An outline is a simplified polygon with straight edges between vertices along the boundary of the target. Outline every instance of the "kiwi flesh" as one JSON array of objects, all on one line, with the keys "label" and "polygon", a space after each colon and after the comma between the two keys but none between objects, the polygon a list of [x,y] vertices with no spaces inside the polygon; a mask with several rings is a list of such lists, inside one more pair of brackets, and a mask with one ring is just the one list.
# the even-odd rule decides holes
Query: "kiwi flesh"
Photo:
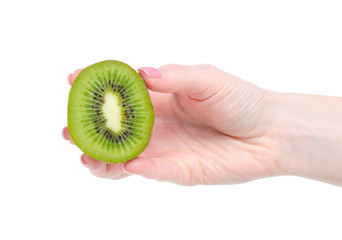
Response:
[{"label": "kiwi flesh", "polygon": [[137,72],[125,63],[112,60],[96,63],[82,70],[74,82],[70,91],[68,106],[68,126],[71,138],[75,143],[84,153],[93,158],[104,162],[115,163],[121,163],[132,159],[139,155],[145,148],[149,141],[152,129],[154,118],[154,114],[153,109],[146,86],[143,80]]}]

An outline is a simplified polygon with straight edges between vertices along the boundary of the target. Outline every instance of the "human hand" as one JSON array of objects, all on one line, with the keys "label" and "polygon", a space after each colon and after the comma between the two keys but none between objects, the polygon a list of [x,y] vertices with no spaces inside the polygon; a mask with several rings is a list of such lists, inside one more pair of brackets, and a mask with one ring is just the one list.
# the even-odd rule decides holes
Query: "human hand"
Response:
[{"label": "human hand", "polygon": [[[155,120],[150,141],[147,147],[137,158],[122,164],[111,164],[98,161],[83,154],[80,158],[95,176],[107,178],[118,179],[134,174],[153,179],[168,181],[184,185],[240,183],[268,176],[295,175],[332,183],[338,185],[342,185],[342,106],[342,98],[297,94],[277,93],[262,89],[209,65],[188,66],[168,65],[158,68],[140,68],[139,72],[148,87],[155,113]],[[71,85],[82,69],[78,69],[68,79]],[[63,136],[72,142],[67,128],[63,128]]]},{"label": "human hand", "polygon": [[[83,154],[81,158],[83,162],[95,176],[107,178],[118,179],[133,174],[164,181],[168,181],[183,185],[239,183],[269,176],[275,176],[280,174],[279,153],[272,137],[272,129],[269,124],[272,119],[274,109],[271,101],[269,92],[209,65],[188,66],[174,65],[168,65],[159,68],[159,70],[152,68],[142,68],[138,70],[147,85],[155,113],[155,120],[150,141],[147,147],[137,158],[122,164],[112,164],[98,161]],[[67,78],[71,85],[82,69],[78,69]],[[63,128],[63,136],[72,142],[67,128]]]}]

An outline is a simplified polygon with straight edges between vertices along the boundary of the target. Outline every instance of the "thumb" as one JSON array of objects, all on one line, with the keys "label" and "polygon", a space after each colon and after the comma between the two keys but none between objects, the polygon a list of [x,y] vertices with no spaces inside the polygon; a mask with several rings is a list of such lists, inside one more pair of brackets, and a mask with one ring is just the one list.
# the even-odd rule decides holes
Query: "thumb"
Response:
[{"label": "thumb", "polygon": [[145,67],[139,69],[139,74],[143,77],[148,88],[153,91],[167,93],[177,93],[187,95],[197,100],[203,100],[213,95],[222,88],[227,83],[226,74],[222,71],[211,65],[204,64],[193,66],[188,66],[171,64],[163,66],[158,69],[155,68]]}]

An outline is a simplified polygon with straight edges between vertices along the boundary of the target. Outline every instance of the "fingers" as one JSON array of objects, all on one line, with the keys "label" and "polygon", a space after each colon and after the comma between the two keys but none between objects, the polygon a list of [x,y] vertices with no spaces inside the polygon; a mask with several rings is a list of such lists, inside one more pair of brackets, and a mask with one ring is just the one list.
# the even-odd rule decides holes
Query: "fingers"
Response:
[{"label": "fingers", "polygon": [[83,69],[84,68],[81,68],[74,71],[74,72],[68,75],[67,80],[70,86],[71,85],[72,85],[76,78]]},{"label": "fingers", "polygon": [[[71,85],[72,85],[76,78],[83,69],[81,68],[74,71],[74,72],[68,75],[67,80],[70,86]],[[71,138],[71,136],[70,135],[67,127],[64,127],[62,131],[62,135],[64,139],[69,140],[71,144],[75,145],[75,144]]]},{"label": "fingers", "polygon": [[82,153],[81,157],[81,161],[84,166],[88,167],[90,171],[94,176],[102,178],[115,179],[120,179],[129,176],[129,174],[123,171],[123,165],[122,163],[116,164],[112,164],[99,161],[92,158]]},{"label": "fingers", "polygon": [[69,132],[68,127],[64,127],[62,131],[62,135],[64,139],[70,141],[71,144],[75,145],[75,144],[72,139]]},{"label": "fingers", "polygon": [[[67,80],[70,85],[72,85],[76,78],[83,69],[81,68],[74,71],[74,72],[68,75]],[[64,139],[69,140],[71,144],[75,145],[75,144],[71,138],[70,133],[69,135],[68,127],[64,127],[62,131],[62,135]]]},{"label": "fingers", "polygon": [[188,171],[185,165],[177,161],[172,159],[148,158],[141,157],[137,157],[137,158],[125,163],[124,164],[124,171],[131,174],[137,174],[143,177],[151,179],[155,179],[161,181],[166,181],[175,183],[183,185],[193,185],[197,183],[196,180],[192,179],[189,176]]},{"label": "fingers", "polygon": [[170,65],[163,66],[158,69],[147,67],[139,68],[139,73],[144,79],[148,88],[154,91],[161,92],[170,93],[174,92],[187,95],[195,99],[200,100],[206,99],[220,90],[227,81],[225,73],[213,66],[204,64],[195,66],[187,66],[171,64]]}]

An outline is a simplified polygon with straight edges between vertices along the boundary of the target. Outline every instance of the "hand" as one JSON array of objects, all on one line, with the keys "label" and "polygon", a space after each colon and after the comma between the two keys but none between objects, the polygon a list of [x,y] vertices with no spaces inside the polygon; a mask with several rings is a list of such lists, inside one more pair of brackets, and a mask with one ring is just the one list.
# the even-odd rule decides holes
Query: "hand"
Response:
[{"label": "hand", "polygon": [[[275,176],[280,174],[279,151],[272,137],[274,129],[270,128],[274,109],[269,92],[209,65],[188,66],[174,65],[168,65],[159,68],[159,70],[152,68],[142,68],[138,70],[147,85],[155,113],[155,121],[150,141],[146,149],[136,158],[123,164],[111,164],[98,161],[83,154],[81,158],[83,162],[95,176],[107,178],[118,179],[135,173],[144,177],[185,185],[239,183],[269,176]],[[82,69],[78,69],[74,73],[70,74],[68,80],[71,85]],[[67,128],[63,128],[63,136],[72,142]]]}]

